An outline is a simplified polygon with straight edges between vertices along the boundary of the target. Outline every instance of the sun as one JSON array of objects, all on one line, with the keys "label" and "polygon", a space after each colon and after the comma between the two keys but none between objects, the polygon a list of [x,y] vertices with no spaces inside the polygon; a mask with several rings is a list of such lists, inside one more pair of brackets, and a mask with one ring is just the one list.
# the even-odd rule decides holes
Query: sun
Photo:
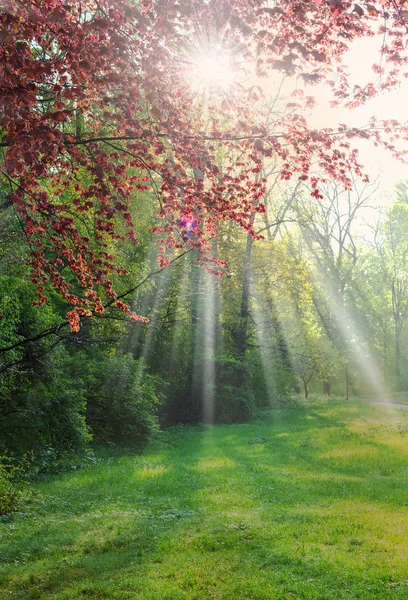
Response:
[{"label": "sun", "polygon": [[236,70],[232,57],[229,52],[222,48],[215,48],[210,51],[201,51],[192,56],[190,77],[192,86],[198,89],[202,89],[210,91],[219,91],[225,93],[230,89],[234,82],[236,77]]},{"label": "sun", "polygon": [[182,80],[186,90],[192,92],[200,101],[211,102],[216,102],[221,99],[230,99],[235,93],[238,85],[245,84],[248,75],[245,46],[235,40],[231,42],[230,36],[215,29],[202,27],[196,31],[186,43],[179,45],[179,55],[175,56],[174,67],[178,78]]}]

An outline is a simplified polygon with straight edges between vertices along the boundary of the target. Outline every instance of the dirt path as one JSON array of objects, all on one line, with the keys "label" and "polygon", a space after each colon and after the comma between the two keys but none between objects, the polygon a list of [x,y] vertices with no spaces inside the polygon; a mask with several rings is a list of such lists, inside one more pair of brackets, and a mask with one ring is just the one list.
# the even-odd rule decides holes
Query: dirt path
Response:
[{"label": "dirt path", "polygon": [[392,399],[388,399],[390,400],[384,401],[364,400],[372,404],[381,405],[385,406],[398,408],[403,410],[408,411],[408,405],[406,404],[400,404],[395,402],[394,403]]}]

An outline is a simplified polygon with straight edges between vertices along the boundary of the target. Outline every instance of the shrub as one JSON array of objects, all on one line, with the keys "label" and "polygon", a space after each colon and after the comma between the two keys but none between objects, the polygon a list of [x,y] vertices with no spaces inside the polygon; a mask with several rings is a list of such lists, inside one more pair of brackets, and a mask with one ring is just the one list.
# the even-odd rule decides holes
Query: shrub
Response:
[{"label": "shrub", "polygon": [[259,349],[250,349],[246,357],[246,363],[250,371],[256,403],[257,407],[265,408],[279,403],[282,396],[289,396],[294,390],[296,382],[296,378],[290,365],[279,343],[276,343],[274,347],[268,352],[265,350],[264,357]]},{"label": "shrub", "polygon": [[18,466],[15,466],[9,458],[5,456],[0,456],[0,516],[6,515],[19,509],[27,501],[31,498],[32,494],[26,483],[19,480],[19,476],[22,474],[23,468]]},{"label": "shrub", "polygon": [[85,387],[81,379],[75,377],[75,361],[62,346],[47,357],[47,361],[38,367],[37,372],[20,375],[14,388],[9,390],[1,389],[4,396],[4,426],[0,431],[0,437],[4,448],[18,457],[30,452],[33,457],[33,469],[39,471],[55,471],[70,466],[71,461],[77,461],[77,455],[86,454],[91,435],[85,419],[86,414]]},{"label": "shrub", "polygon": [[98,393],[88,398],[88,418],[95,435],[96,441],[112,442],[124,445],[144,447],[158,429],[157,411],[162,399],[161,387],[163,383],[158,377],[148,374],[142,361],[134,359],[131,354],[117,355],[107,360],[101,373],[100,382]]},{"label": "shrub", "polygon": [[[2,372],[0,376],[0,452],[6,451],[19,460],[29,452],[32,457],[31,470],[42,471],[60,469],[61,465],[69,466],[71,460],[77,462],[77,454],[86,453],[90,435],[85,419],[85,386],[82,378],[76,376],[78,363],[72,355],[68,343],[53,347],[54,339],[43,338],[16,348],[2,356]],[[30,338],[56,324],[60,319],[57,308],[49,304],[41,307],[32,305],[34,291],[33,286],[17,276],[0,275],[0,285],[3,293],[0,298],[0,337],[3,345],[11,345],[25,338]]]},{"label": "shrub", "polygon": [[[214,372],[215,421],[219,423],[229,423],[244,422],[249,420],[253,417],[255,405],[255,398],[252,389],[250,373],[245,363],[231,358],[221,357],[215,360],[213,364]],[[204,360],[202,372],[204,373],[209,371],[205,366]],[[208,382],[203,382],[204,386],[209,385]]]}]

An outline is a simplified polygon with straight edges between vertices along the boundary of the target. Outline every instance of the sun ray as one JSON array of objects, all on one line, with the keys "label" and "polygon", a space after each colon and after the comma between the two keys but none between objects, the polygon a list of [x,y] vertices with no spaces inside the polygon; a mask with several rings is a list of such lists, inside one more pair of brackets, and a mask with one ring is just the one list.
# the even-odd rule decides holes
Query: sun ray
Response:
[{"label": "sun ray", "polygon": [[215,378],[216,338],[217,325],[216,320],[219,316],[215,314],[215,276],[200,268],[196,314],[197,322],[195,327],[194,344],[193,394],[197,409],[199,403],[203,421],[207,424],[213,424],[215,420],[215,403],[216,399]]},{"label": "sun ray", "polygon": [[207,23],[196,26],[194,33],[188,43],[184,42],[175,52],[174,61],[175,76],[189,95],[193,94],[195,98],[194,105],[198,108],[202,118],[207,118],[210,106],[216,106],[218,111],[224,101],[230,108],[234,103],[234,98],[237,93],[242,94],[242,85],[249,79],[249,67],[245,52],[245,45],[234,40],[227,23],[222,26]]},{"label": "sun ray", "polygon": [[[176,370],[179,357],[179,351],[180,345],[183,341],[182,338],[184,331],[184,326],[182,322],[178,321],[174,327],[171,345],[171,353],[169,367],[169,373],[173,374]],[[179,275],[179,290],[176,301],[175,310],[178,311],[183,299],[187,297],[189,289],[189,273],[187,261],[183,261],[180,268],[181,272]]]},{"label": "sun ray", "polygon": [[385,402],[389,396],[389,392],[386,387],[384,379],[381,375],[381,369],[371,351],[369,343],[358,324],[352,313],[351,309],[347,308],[325,273],[317,266],[316,271],[313,277],[318,285],[325,290],[326,299],[329,303],[335,322],[347,346],[350,356],[348,359],[350,364],[350,357],[355,359],[361,379],[364,384],[364,388],[368,390],[377,397]]}]

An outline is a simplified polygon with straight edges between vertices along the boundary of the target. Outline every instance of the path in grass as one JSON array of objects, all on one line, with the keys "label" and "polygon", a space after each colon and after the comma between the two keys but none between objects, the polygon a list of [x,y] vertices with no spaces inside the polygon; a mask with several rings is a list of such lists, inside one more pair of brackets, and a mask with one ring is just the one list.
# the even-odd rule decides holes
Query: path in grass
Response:
[{"label": "path in grass", "polygon": [[210,599],[237,600],[276,599],[343,600],[348,598],[390,600],[408,597],[408,414],[368,403],[321,402],[299,410],[277,410],[268,412],[249,425],[217,426],[209,430],[190,427],[178,429],[141,456],[126,455],[102,460],[94,467],[59,476],[37,486],[44,502],[26,513],[0,520],[0,597],[20,599],[107,598],[153,600]]},{"label": "path in grass", "polygon": [[402,404],[396,403],[392,401],[368,401],[372,404],[380,405],[385,406],[389,406],[403,410],[408,411],[408,404]]}]

